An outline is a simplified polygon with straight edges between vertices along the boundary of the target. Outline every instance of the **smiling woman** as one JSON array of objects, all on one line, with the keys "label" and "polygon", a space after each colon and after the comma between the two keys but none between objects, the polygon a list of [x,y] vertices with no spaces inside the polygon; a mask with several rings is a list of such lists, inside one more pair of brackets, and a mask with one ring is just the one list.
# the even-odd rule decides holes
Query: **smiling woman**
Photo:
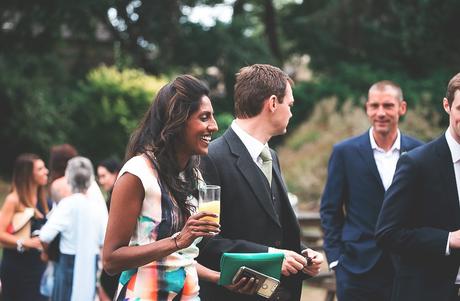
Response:
[{"label": "smiling woman", "polygon": [[215,217],[217,215],[205,212],[195,214],[197,203],[196,197],[199,178],[198,165],[198,155],[206,155],[212,134],[218,130],[211,102],[208,96],[208,89],[197,79],[189,75],[183,75],[161,88],[136,131],[132,134],[127,150],[126,157],[127,161],[121,170],[113,190],[111,206],[103,253],[104,269],[110,274],[121,273],[117,299],[130,300],[138,298],[145,300],[198,300],[198,275],[209,281],[218,282],[219,273],[197,265],[194,259],[198,254],[197,242],[203,237],[210,237],[219,232],[219,224],[201,218],[206,216]]}]

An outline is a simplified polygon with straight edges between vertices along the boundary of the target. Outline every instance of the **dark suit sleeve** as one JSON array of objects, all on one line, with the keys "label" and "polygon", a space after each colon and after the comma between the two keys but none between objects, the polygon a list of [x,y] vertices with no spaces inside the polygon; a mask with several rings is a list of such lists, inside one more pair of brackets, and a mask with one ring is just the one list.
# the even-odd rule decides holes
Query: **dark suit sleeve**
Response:
[{"label": "dark suit sleeve", "polygon": [[[431,227],[417,227],[419,222],[412,220],[418,207],[418,202],[420,195],[424,190],[423,185],[417,178],[422,173],[417,170],[416,165],[411,157],[404,153],[399,160],[393,182],[385,195],[384,202],[376,226],[376,236],[378,244],[396,253],[408,255],[414,254],[432,256],[445,256],[448,236],[448,231],[443,230]],[[433,198],[433,206],[436,206],[436,200]]]},{"label": "dark suit sleeve", "polygon": [[343,206],[345,201],[347,182],[345,171],[343,155],[341,149],[335,146],[333,150],[329,161],[327,182],[323,193],[320,210],[321,222],[324,233],[324,247],[328,262],[330,263],[339,259],[342,247],[341,236],[344,220]]},{"label": "dark suit sleeve", "polygon": [[[220,235],[217,235],[210,239],[205,239],[198,245],[200,249],[200,253],[197,259],[198,262],[206,266],[215,270],[220,270],[219,265],[222,254],[226,252],[253,253],[262,252],[268,252],[268,247],[263,245],[244,240],[236,239],[229,239],[225,238]],[[219,174],[209,155],[201,158],[200,168],[206,183],[217,185],[221,185]]]}]

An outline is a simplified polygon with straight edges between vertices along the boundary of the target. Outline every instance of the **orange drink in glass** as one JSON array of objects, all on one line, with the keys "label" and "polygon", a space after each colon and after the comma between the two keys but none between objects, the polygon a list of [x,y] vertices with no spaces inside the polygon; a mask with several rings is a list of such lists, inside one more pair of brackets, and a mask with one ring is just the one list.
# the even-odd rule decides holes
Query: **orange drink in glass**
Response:
[{"label": "orange drink in glass", "polygon": [[[221,187],[217,185],[204,185],[201,187],[199,187],[199,201],[198,212],[202,212],[204,211],[218,215],[220,214],[220,197]],[[212,217],[204,217],[203,220],[207,220],[219,223],[219,217],[216,218]]]}]

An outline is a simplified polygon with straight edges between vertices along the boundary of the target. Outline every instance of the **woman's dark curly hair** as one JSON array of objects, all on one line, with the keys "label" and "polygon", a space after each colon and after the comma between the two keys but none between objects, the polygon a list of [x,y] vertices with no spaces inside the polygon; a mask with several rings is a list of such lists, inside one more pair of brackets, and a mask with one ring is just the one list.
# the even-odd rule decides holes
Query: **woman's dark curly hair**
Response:
[{"label": "woman's dark curly hair", "polygon": [[196,78],[190,75],[182,75],[160,89],[155,99],[138,127],[131,136],[127,149],[125,160],[128,160],[134,156],[141,154],[147,155],[157,168],[159,176],[162,182],[172,194],[179,208],[181,225],[190,216],[193,205],[187,201],[190,195],[196,195],[197,189],[197,170],[199,162],[199,156],[192,156],[186,166],[184,171],[180,169],[177,158],[177,147],[183,142],[186,123],[189,117],[199,109],[202,97],[209,94],[208,88]]}]

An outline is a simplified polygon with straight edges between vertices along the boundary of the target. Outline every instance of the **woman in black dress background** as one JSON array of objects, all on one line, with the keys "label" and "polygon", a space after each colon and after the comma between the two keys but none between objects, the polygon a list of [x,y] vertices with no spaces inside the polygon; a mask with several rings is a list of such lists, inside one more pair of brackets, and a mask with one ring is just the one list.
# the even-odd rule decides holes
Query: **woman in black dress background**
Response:
[{"label": "woman in black dress background", "polygon": [[28,210],[33,210],[33,216],[31,220],[31,234],[38,234],[37,232],[46,221],[45,218],[48,208],[45,196],[44,186],[47,184],[48,176],[48,170],[45,166],[44,162],[37,155],[31,154],[22,154],[16,160],[13,173],[12,186],[9,194],[7,195],[0,212],[0,242],[3,247],[3,256],[0,271],[0,277],[2,285],[2,300],[27,301],[33,300],[35,301],[48,300],[39,291],[41,277],[46,267],[45,263],[41,261],[40,256],[41,244],[37,236],[23,239],[19,239],[11,233],[11,226],[14,214]]}]

